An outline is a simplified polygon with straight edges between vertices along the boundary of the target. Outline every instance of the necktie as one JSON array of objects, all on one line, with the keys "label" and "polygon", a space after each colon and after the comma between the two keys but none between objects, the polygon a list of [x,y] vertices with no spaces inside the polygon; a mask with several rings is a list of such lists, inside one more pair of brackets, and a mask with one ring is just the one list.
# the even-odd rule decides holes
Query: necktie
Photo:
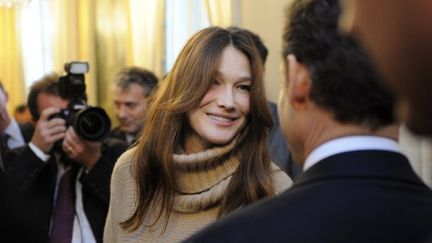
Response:
[{"label": "necktie", "polygon": [[70,169],[65,172],[60,181],[58,190],[57,194],[56,203],[54,207],[51,233],[50,242],[53,243],[70,243],[72,239],[72,234],[74,217],[74,213],[73,188],[71,177],[71,171]]},{"label": "necktie", "polygon": [[[0,150],[0,172],[5,171],[3,159],[3,157],[2,153],[3,153],[1,149]],[[1,172],[0,174],[1,176]]]},{"label": "necktie", "polygon": [[8,148],[10,148],[9,144],[11,139],[11,135],[5,133],[5,141],[4,142]]}]

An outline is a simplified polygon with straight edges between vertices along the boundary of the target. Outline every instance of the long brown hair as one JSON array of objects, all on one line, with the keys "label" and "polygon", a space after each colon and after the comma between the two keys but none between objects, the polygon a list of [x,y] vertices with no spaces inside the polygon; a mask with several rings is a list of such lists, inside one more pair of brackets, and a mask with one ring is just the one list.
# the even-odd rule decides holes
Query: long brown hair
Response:
[{"label": "long brown hair", "polygon": [[246,126],[241,130],[234,148],[240,155],[240,164],[233,176],[221,203],[219,216],[264,197],[274,194],[270,171],[270,159],[266,146],[267,135],[272,125],[271,116],[267,106],[262,76],[262,66],[259,55],[251,39],[243,35],[218,27],[209,27],[195,34],[186,44],[179,55],[171,71],[161,83],[149,108],[144,129],[136,148],[134,171],[138,187],[138,207],[132,216],[120,225],[128,231],[133,231],[143,224],[145,218],[156,197],[160,199],[159,203],[160,209],[155,221],[145,227],[152,227],[165,213],[165,228],[174,203],[174,194],[177,188],[175,171],[173,164],[173,154],[176,148],[182,141],[182,133],[187,125],[186,113],[199,105],[210,86],[218,70],[223,49],[228,45],[232,45],[248,57],[251,67],[252,82],[250,93],[250,112],[248,116]]}]

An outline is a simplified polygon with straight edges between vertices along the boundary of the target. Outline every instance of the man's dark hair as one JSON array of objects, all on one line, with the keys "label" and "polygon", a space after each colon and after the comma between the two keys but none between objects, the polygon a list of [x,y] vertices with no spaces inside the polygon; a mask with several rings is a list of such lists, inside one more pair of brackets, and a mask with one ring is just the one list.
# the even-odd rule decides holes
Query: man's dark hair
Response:
[{"label": "man's dark hair", "polygon": [[40,93],[46,93],[51,95],[60,96],[59,91],[59,75],[55,74],[56,73],[52,73],[44,76],[39,80],[32,84],[30,88],[30,90],[27,101],[27,105],[29,108],[33,121],[37,121],[39,119],[40,115],[38,111],[37,103],[37,99]]},{"label": "man's dark hair", "polygon": [[268,55],[268,50],[259,36],[253,32],[249,30],[242,28],[232,26],[227,28],[230,31],[242,34],[248,35],[248,38],[251,38],[255,46],[258,51],[260,58],[264,66]]},{"label": "man's dark hair", "polygon": [[366,124],[375,129],[389,124],[394,121],[393,107],[394,103],[394,97],[383,85],[382,81],[364,51],[350,38],[340,33],[338,29],[338,21],[340,10],[339,0],[296,0],[287,11],[287,22],[284,29],[283,42],[284,47],[283,55],[294,54],[299,62],[304,64],[309,68],[313,82],[310,94],[311,99],[318,105],[332,112],[337,121],[344,123]]},{"label": "man's dark hair", "polygon": [[142,68],[136,67],[128,67],[121,70],[116,76],[114,80],[117,86],[121,87],[122,89],[126,89],[133,83],[140,85],[143,89],[146,94],[143,95],[148,96],[158,84],[158,78],[150,71]]}]

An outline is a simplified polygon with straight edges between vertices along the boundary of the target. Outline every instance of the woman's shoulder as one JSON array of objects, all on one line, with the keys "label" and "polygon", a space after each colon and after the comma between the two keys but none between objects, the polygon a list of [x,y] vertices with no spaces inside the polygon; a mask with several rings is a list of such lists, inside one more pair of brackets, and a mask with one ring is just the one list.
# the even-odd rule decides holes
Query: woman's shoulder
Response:
[{"label": "woman's shoulder", "polygon": [[272,177],[273,181],[273,185],[275,190],[275,194],[278,194],[286,190],[291,187],[293,183],[291,178],[281,169],[274,163],[272,161],[271,168]]},{"label": "woman's shoulder", "polygon": [[[115,164],[113,172],[111,179],[111,192],[112,192],[111,196],[113,197],[113,194],[120,195],[125,198],[125,195],[133,194],[135,186],[134,169],[133,165],[135,156],[135,149],[131,148],[125,152],[120,156]],[[123,201],[123,199],[120,200]]]},{"label": "woman's shoulder", "polygon": [[115,164],[114,170],[113,173],[114,175],[118,175],[120,176],[129,174],[135,157],[135,154],[136,148],[131,148],[126,151],[120,156]]}]

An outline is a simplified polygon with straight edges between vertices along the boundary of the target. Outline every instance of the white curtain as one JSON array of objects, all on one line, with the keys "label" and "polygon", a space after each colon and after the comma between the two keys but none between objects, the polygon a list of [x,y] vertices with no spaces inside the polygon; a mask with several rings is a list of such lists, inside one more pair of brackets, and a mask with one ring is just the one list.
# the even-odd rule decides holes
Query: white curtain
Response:
[{"label": "white curtain", "polygon": [[64,63],[73,60],[82,60],[90,62],[90,70],[86,77],[87,93],[90,104],[104,107],[112,118],[114,116],[111,91],[112,81],[116,73],[124,67],[133,65],[149,69],[159,76],[163,73],[164,39],[164,0],[76,0],[72,1],[56,0],[50,0],[51,4],[52,25],[53,59],[56,72],[62,71]]},{"label": "white curtain", "polygon": [[164,1],[158,0],[129,0],[130,21],[131,43],[132,49],[131,53],[132,63],[135,65],[141,66],[153,71],[160,77],[164,71],[163,61],[164,57],[164,49],[165,45],[164,36],[165,31],[164,26]]},{"label": "white curtain", "polygon": [[190,37],[198,31],[210,25],[209,18],[207,11],[207,4],[201,0],[166,0],[166,13],[165,22],[166,26],[165,45],[166,43],[165,51],[165,69],[168,73],[175,61],[180,51]]},{"label": "white curtain", "polygon": [[216,26],[227,27],[233,25],[233,4],[236,2],[232,0],[206,0],[208,15],[209,15],[210,23],[212,26]]},{"label": "white curtain", "polygon": [[1,79],[5,90],[9,93],[9,100],[7,104],[7,107],[10,113],[16,105],[25,102],[24,85],[22,71],[22,64],[20,40],[21,38],[20,33],[17,29],[16,9],[10,8],[0,7],[0,81]]},{"label": "white curtain", "polygon": [[50,6],[50,14],[52,17],[51,25],[52,35],[52,50],[53,70],[62,75],[64,74],[64,63],[78,60],[90,62],[90,70],[86,77],[87,92],[89,103],[96,104],[98,99],[97,90],[97,72],[98,74],[97,66],[95,42],[95,17],[94,13],[95,5],[95,1],[79,0],[72,1],[52,0]]}]

